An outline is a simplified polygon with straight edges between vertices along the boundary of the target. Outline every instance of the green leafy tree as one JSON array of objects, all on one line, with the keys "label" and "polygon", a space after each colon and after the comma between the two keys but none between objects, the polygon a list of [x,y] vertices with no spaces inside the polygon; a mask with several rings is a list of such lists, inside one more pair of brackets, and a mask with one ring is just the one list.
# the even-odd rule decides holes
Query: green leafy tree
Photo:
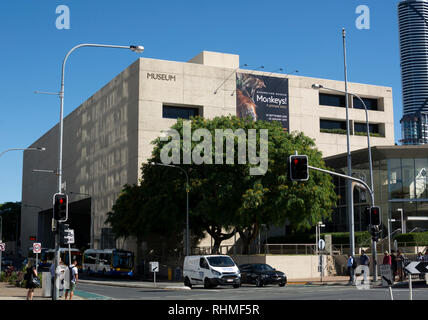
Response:
[{"label": "green leafy tree", "polygon": [[[214,239],[214,252],[218,249],[222,241],[233,236],[237,230],[246,248],[257,236],[261,224],[278,225],[288,220],[298,229],[309,228],[322,218],[328,218],[336,202],[336,197],[331,177],[317,172],[311,172],[309,181],[296,183],[288,180],[288,157],[296,152],[308,155],[310,165],[324,167],[321,154],[315,147],[314,141],[300,133],[289,134],[283,131],[279,123],[222,116],[209,120],[200,117],[192,118],[191,123],[192,135],[198,129],[207,129],[211,134],[212,139],[211,144],[212,156],[206,148],[201,148],[200,141],[192,141],[191,150],[195,155],[195,149],[202,156],[210,157],[213,164],[219,156],[225,164],[227,158],[226,149],[216,150],[215,129],[230,129],[234,132],[241,128],[246,134],[249,129],[268,130],[268,169],[264,175],[250,175],[250,169],[257,166],[248,162],[238,164],[239,138],[235,137],[233,141],[234,158],[233,164],[216,165],[212,164],[180,164],[182,168],[188,172],[190,178],[191,212],[191,227],[193,232],[207,231]],[[185,177],[175,168],[159,168],[146,164],[142,166],[143,182],[149,184],[154,197],[151,201],[160,205],[151,207],[159,212],[167,211],[176,217],[178,208],[182,208],[185,195]],[[154,141],[154,151],[149,162],[160,162],[161,151],[165,148],[170,148],[170,156],[176,148],[182,156],[187,150],[183,143],[184,129],[183,120],[179,120],[171,127],[179,133],[180,138],[178,142],[171,137],[165,142],[159,138]],[[260,156],[260,137],[258,134],[256,148],[257,156]],[[248,143],[248,135],[244,140]]]}]

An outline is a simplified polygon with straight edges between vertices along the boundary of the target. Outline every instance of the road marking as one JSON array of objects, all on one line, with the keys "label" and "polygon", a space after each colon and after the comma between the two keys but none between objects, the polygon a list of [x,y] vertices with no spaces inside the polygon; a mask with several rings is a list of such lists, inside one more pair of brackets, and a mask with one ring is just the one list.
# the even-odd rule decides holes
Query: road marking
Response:
[{"label": "road marking", "polygon": [[79,290],[75,290],[74,293],[76,295],[83,298],[91,300],[113,300],[113,298],[88,292]]}]

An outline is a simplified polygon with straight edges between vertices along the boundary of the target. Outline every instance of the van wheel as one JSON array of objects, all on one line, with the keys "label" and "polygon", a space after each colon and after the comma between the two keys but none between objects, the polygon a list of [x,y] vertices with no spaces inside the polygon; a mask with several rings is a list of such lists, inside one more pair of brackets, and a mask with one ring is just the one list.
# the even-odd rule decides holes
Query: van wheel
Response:
[{"label": "van wheel", "polygon": [[192,288],[192,285],[188,277],[186,277],[184,281],[184,285],[190,288]]},{"label": "van wheel", "polygon": [[211,286],[210,282],[208,278],[205,278],[204,283],[204,288],[206,289],[210,289],[211,287]]}]

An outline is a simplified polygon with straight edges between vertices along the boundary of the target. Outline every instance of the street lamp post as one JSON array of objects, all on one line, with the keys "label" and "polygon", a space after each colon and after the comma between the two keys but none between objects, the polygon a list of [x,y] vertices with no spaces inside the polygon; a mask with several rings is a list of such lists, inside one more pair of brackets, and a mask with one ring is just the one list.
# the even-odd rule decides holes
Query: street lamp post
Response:
[{"label": "street lamp post", "polygon": [[[369,125],[368,110],[366,105],[361,97],[356,94],[336,89],[324,87],[323,85],[317,84],[313,84],[312,87],[314,89],[323,89],[340,93],[345,93],[346,97],[348,94],[357,98],[361,102],[363,106],[365,111],[366,121],[366,128],[368,151],[368,157],[370,177],[370,186],[371,190],[370,191],[373,203],[374,203],[374,185],[372,161],[372,155],[370,141],[370,130]],[[376,245],[376,241],[373,241],[372,250],[373,255],[374,275],[374,281],[377,281],[376,256],[377,258]],[[351,254],[354,255],[355,253],[354,241],[354,237],[352,234],[352,238],[350,242],[352,247],[351,250]],[[351,230],[353,235],[353,213],[352,215],[352,223],[350,220],[350,225],[352,226]],[[348,152],[348,167],[349,169],[350,163],[350,155]],[[353,210],[353,198],[351,201],[352,208]],[[349,152],[349,137],[348,139],[348,150]],[[348,118],[347,119],[347,126],[349,125]],[[352,194],[352,187],[350,192]],[[348,101],[347,97],[345,101]],[[347,131],[347,135],[350,133]]]},{"label": "street lamp post", "polygon": [[154,165],[169,167],[181,169],[180,170],[185,174],[186,178],[186,242],[185,246],[186,250],[185,251],[185,255],[187,256],[191,254],[190,250],[189,235],[189,180],[187,172],[182,168],[179,166],[172,165],[152,162],[149,164]]},{"label": "street lamp post", "polygon": [[38,147],[36,148],[14,148],[8,149],[0,153],[0,157],[4,154],[10,151],[21,151],[19,150],[26,151],[44,151],[47,149],[44,147]]},{"label": "street lamp post", "polygon": [[[93,44],[79,44],[72,48],[66,55],[64,59],[62,64],[61,85],[59,94],[60,102],[60,111],[59,134],[59,145],[58,168],[58,193],[62,193],[62,167],[63,145],[63,120],[64,98],[64,80],[65,68],[66,62],[70,54],[75,50],[82,47],[94,47],[111,48],[128,49],[135,52],[139,53],[143,52],[144,48],[143,46],[136,46],[132,45],[126,46],[113,45]],[[59,264],[59,237],[58,226],[55,236],[55,270]],[[55,271],[55,290],[52,299],[57,301],[58,297],[57,274]]]}]

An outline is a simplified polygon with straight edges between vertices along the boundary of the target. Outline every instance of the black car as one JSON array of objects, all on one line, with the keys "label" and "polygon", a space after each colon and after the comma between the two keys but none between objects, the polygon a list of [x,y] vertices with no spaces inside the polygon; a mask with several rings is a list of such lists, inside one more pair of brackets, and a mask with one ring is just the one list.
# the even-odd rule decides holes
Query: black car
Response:
[{"label": "black car", "polygon": [[277,284],[282,287],[286,285],[287,281],[287,278],[284,273],[273,268],[267,264],[258,263],[256,264],[245,264],[238,266],[241,273],[241,283],[255,284],[256,286],[260,287],[267,284]]}]

